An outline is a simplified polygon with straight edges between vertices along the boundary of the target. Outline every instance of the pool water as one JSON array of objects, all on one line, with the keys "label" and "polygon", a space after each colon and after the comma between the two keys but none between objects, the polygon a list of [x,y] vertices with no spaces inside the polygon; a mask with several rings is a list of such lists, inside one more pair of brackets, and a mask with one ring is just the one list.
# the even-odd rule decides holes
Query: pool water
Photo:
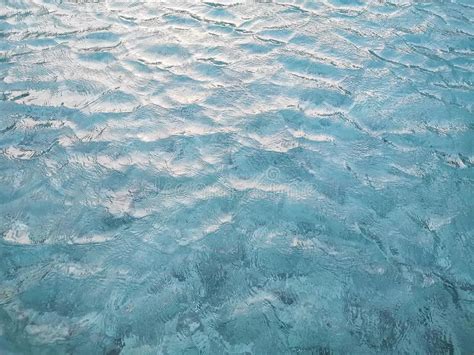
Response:
[{"label": "pool water", "polygon": [[474,323],[474,190],[474,4],[470,1],[374,1],[214,2],[0,0],[0,354],[473,354]]}]

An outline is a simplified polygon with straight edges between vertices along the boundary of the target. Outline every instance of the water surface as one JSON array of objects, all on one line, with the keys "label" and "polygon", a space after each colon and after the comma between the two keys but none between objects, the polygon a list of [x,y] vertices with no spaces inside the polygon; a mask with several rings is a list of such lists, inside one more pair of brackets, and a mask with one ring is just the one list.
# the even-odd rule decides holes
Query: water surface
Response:
[{"label": "water surface", "polygon": [[473,198],[474,8],[472,1],[381,1],[209,2],[0,0],[0,353],[149,354],[381,354],[470,354],[474,352]]}]

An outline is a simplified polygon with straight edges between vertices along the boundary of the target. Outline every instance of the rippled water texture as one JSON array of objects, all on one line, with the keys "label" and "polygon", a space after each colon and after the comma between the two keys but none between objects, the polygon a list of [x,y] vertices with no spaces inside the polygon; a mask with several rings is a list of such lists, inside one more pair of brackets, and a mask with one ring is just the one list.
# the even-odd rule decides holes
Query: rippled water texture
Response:
[{"label": "rippled water texture", "polygon": [[278,3],[237,3],[25,1],[0,0],[0,353],[149,354],[345,354],[472,354],[474,350],[473,199],[474,5],[470,0],[429,2],[345,1]]}]

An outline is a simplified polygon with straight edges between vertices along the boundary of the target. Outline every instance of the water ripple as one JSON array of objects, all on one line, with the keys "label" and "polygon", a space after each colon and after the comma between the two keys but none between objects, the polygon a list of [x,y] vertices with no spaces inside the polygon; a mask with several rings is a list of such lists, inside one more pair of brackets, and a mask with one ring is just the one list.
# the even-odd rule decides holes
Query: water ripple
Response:
[{"label": "water ripple", "polygon": [[213,2],[4,0],[0,12],[0,353],[165,353],[308,353],[473,353],[473,311],[473,173],[473,6],[466,0],[450,2],[382,1]]}]

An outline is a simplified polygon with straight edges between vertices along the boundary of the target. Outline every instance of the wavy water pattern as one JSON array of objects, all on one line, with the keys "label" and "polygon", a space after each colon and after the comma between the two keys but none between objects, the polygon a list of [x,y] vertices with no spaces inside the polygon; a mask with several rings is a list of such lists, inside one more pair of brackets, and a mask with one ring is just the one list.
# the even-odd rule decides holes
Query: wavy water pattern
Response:
[{"label": "wavy water pattern", "polygon": [[474,7],[472,1],[345,1],[245,2],[0,0],[0,354],[70,354],[381,354],[470,354],[474,352],[473,198],[474,138]]}]

